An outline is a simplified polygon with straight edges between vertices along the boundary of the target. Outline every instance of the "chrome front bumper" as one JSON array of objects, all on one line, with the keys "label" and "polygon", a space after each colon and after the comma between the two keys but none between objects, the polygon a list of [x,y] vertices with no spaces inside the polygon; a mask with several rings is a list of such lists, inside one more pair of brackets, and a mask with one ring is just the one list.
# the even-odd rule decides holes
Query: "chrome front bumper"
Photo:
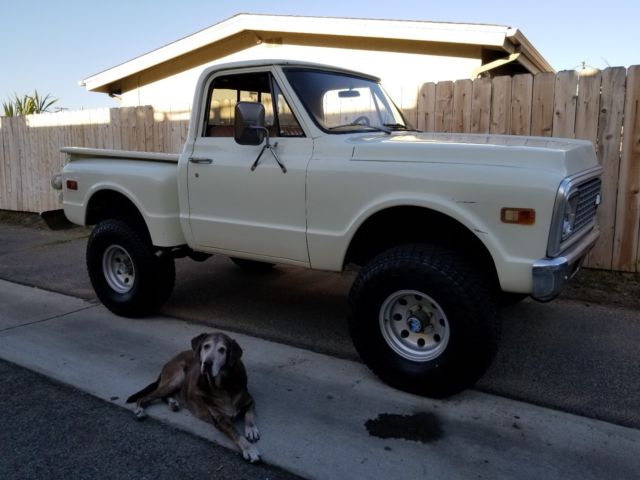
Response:
[{"label": "chrome front bumper", "polygon": [[539,301],[549,301],[558,296],[564,286],[579,270],[586,256],[595,244],[600,234],[599,229],[595,228],[581,240],[559,256],[554,258],[547,258],[539,260],[534,263],[532,272],[533,278],[532,298]]}]

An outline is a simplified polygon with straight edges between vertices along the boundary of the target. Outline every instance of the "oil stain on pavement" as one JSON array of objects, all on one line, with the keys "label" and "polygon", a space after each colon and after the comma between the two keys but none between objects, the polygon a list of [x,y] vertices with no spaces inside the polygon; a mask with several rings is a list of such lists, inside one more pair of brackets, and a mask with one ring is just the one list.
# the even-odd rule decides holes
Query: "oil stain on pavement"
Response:
[{"label": "oil stain on pavement", "polygon": [[434,413],[420,412],[410,415],[380,414],[377,418],[368,420],[365,425],[370,435],[385,439],[394,438],[415,441],[427,444],[434,442],[442,438],[444,434],[441,421]]}]

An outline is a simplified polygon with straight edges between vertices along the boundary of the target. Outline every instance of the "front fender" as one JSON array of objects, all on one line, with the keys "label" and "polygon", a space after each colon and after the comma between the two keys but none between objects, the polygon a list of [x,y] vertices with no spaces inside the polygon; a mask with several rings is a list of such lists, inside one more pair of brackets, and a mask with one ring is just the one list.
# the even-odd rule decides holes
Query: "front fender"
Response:
[{"label": "front fender", "polygon": [[[434,163],[352,162],[314,161],[308,176],[308,243],[311,263],[314,268],[340,271],[351,241],[368,218],[385,209],[407,206],[429,209],[453,219],[474,234],[485,247],[494,261],[501,286],[507,291],[529,293],[532,286],[531,273],[533,262],[545,254],[556,188],[562,178],[556,172],[499,166]],[[531,226],[506,224],[501,221],[500,212],[503,207],[530,208],[536,209],[536,223]],[[428,226],[419,226],[425,229],[428,242]]]}]

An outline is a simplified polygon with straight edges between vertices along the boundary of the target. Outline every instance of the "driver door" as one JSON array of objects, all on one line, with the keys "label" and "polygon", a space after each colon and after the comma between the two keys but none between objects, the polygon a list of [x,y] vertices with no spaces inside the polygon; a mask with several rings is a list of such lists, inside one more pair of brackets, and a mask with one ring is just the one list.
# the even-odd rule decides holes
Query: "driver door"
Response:
[{"label": "driver door", "polygon": [[[188,167],[188,188],[190,224],[195,244],[202,250],[219,252],[239,256],[246,255],[294,263],[309,263],[306,239],[306,169],[312,153],[312,140],[306,137],[270,71],[252,73],[224,74],[214,77],[209,85],[206,118],[200,136],[196,139]],[[261,102],[265,108],[265,122],[270,134],[270,140],[280,160],[286,167],[285,174],[269,150],[264,151],[256,169],[251,172],[251,167],[264,147],[240,145],[234,141],[234,108],[238,101]]]}]

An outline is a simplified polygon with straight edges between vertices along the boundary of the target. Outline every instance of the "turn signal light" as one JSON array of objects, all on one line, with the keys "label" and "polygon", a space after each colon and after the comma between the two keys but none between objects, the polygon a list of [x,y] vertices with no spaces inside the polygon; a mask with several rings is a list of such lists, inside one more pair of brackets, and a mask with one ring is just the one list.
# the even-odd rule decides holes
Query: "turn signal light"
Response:
[{"label": "turn signal light", "polygon": [[67,180],[66,182],[66,186],[68,190],[78,190],[78,182],[75,180]]},{"label": "turn signal light", "polygon": [[535,213],[535,209],[523,208],[501,208],[501,221],[508,224],[529,225],[535,224],[536,215]]}]

